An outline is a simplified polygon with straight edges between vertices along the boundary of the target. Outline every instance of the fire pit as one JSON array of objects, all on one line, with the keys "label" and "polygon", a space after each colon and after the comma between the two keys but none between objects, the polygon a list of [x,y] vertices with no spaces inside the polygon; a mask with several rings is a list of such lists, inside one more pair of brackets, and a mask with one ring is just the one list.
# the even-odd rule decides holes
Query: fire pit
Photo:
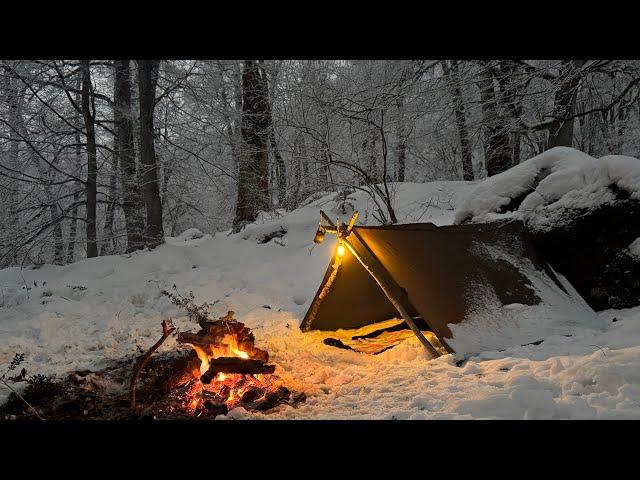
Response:
[{"label": "fire pit", "polygon": [[200,319],[200,330],[196,333],[182,332],[178,334],[177,342],[192,348],[194,353],[180,362],[176,362],[173,372],[169,377],[165,389],[169,391],[165,399],[158,403],[157,414],[161,416],[183,413],[198,417],[225,414],[233,408],[242,407],[249,411],[265,411],[282,404],[293,405],[305,399],[304,394],[291,392],[274,373],[276,365],[268,364],[269,356],[267,351],[254,347],[255,338],[251,330],[242,323],[233,318],[234,312],[230,311],[216,321]]},{"label": "fire pit", "polygon": [[[138,358],[132,374],[130,357],[114,360],[110,366],[99,371],[79,370],[60,380],[43,376],[32,376],[21,397],[13,393],[5,404],[0,406],[0,418],[91,419],[133,419],[138,418],[175,419],[210,418],[226,414],[234,408],[241,407],[250,412],[264,412],[280,405],[294,405],[306,399],[304,393],[290,391],[275,373],[275,365],[269,363],[269,353],[254,346],[254,334],[242,323],[235,320],[232,311],[214,321],[202,307],[193,305],[192,298],[173,296],[183,306],[187,307],[191,318],[198,321],[200,329],[197,333],[182,332],[177,335],[178,344],[184,348],[153,355],[160,345],[176,331],[171,321],[162,321],[162,336],[145,354]],[[19,381],[27,375],[24,371],[12,381]]]}]

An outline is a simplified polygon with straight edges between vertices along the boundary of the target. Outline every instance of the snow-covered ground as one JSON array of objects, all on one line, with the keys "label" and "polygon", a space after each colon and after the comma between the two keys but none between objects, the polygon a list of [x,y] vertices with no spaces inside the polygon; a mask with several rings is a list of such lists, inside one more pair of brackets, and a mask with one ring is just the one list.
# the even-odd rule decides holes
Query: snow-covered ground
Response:
[{"label": "snow-covered ground", "polygon": [[[90,259],[62,267],[48,265],[37,269],[10,268],[0,271],[0,366],[8,365],[16,352],[27,354],[24,366],[30,374],[63,374],[77,368],[99,369],[108,360],[145,350],[159,338],[161,319],[172,317],[181,331],[198,329],[159,292],[174,286],[182,293],[192,290],[198,302],[208,301],[216,315],[234,309],[237,319],[253,328],[258,346],[268,349],[279,373],[293,389],[307,392],[307,401],[296,408],[279,407],[268,414],[249,414],[237,408],[228,415],[233,418],[344,418],[349,419],[518,418],[640,418],[640,309],[600,312],[607,325],[606,330],[581,330],[572,337],[549,337],[542,344],[481,353],[458,367],[452,354],[428,361],[419,342],[413,338],[380,355],[372,356],[325,346],[321,341],[325,334],[314,332],[304,334],[297,328],[323,276],[334,245],[333,238],[315,247],[312,240],[322,208],[332,217],[339,217],[334,195],[326,195],[287,215],[263,219],[238,234],[203,235],[192,229],[154,251]],[[475,184],[462,182],[394,185],[396,211],[401,222],[432,222],[440,225],[454,223],[454,209]],[[373,224],[373,204],[360,192],[349,201],[360,211],[359,224]],[[261,237],[283,227],[288,233],[262,245]],[[160,350],[175,349],[175,339],[169,339]],[[10,393],[0,388],[0,402]]]}]

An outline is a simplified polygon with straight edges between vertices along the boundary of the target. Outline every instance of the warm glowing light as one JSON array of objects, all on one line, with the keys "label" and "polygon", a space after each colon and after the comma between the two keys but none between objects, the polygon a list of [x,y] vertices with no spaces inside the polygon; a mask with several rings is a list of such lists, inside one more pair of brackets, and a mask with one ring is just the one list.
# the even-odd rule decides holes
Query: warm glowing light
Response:
[{"label": "warm glowing light", "polygon": [[237,356],[244,359],[248,359],[249,357],[249,355],[245,352],[232,347],[231,346],[231,351]]},{"label": "warm glowing light", "polygon": [[343,256],[345,252],[345,247],[343,245],[339,245],[337,251],[338,256]]},{"label": "warm glowing light", "polygon": [[226,379],[226,375],[224,373],[220,372],[217,377],[217,381],[224,381]]},{"label": "warm glowing light", "polygon": [[209,367],[209,358],[206,352],[201,348],[196,345],[192,345],[192,346],[196,352],[197,355],[201,362],[200,369],[200,374],[202,375],[208,371]]}]

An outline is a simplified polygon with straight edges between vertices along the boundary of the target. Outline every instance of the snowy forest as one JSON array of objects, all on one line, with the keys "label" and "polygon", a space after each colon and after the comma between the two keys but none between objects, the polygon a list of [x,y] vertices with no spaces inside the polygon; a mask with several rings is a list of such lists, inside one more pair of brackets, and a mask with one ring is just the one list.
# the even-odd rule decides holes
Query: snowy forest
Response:
[{"label": "snowy forest", "polygon": [[[0,422],[53,420],[400,419],[640,419],[640,60],[439,60],[0,60]],[[223,458],[229,445],[246,455],[272,440],[262,432],[236,444],[223,435],[199,444]],[[193,448],[187,457],[201,463]]]},{"label": "snowy forest", "polygon": [[364,191],[377,205],[375,216],[383,223],[396,223],[391,182],[449,180],[479,180],[503,171],[554,146],[572,146],[594,157],[612,153],[638,156],[640,119],[639,97],[640,62],[615,60],[369,61],[312,60],[308,61],[153,60],[4,60],[0,72],[2,102],[0,106],[0,267],[51,263],[62,265],[87,257],[130,252],[162,243],[164,236],[175,236],[192,227],[211,233],[233,227],[236,232],[260,214],[296,209],[312,195],[349,189]]}]

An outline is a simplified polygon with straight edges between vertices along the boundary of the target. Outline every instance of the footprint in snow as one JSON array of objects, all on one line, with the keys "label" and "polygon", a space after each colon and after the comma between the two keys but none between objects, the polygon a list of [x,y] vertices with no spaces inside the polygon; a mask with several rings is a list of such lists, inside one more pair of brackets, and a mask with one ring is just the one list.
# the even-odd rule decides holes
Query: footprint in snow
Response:
[{"label": "footprint in snow", "polygon": [[293,298],[294,303],[297,305],[302,305],[306,303],[307,299],[305,296],[301,295],[295,295]]}]

